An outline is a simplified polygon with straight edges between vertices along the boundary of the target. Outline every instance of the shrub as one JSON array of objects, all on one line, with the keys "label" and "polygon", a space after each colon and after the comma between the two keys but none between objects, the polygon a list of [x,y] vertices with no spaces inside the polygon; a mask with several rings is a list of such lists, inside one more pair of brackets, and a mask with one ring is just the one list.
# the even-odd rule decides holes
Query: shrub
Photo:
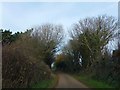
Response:
[{"label": "shrub", "polygon": [[2,61],[3,65],[2,69],[2,73],[3,77],[2,75],[3,80],[1,81],[3,81],[2,86],[4,88],[25,88],[30,87],[30,86],[39,82],[46,79],[50,79],[51,77],[51,72],[49,68],[43,61],[43,60],[40,59],[42,58],[35,57],[36,48],[35,50],[32,43],[30,43],[32,39],[28,38],[29,37],[24,37],[24,41],[23,38],[20,39],[14,43],[10,44],[12,45],[7,45],[3,47],[2,59],[3,59]]}]

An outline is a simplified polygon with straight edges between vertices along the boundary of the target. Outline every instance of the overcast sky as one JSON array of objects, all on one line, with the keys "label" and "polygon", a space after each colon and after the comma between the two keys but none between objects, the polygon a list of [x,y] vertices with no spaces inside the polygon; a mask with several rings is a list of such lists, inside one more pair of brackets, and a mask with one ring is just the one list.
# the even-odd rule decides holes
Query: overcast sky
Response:
[{"label": "overcast sky", "polygon": [[118,15],[118,6],[117,2],[111,3],[113,2],[102,2],[104,3],[98,2],[84,2],[86,3],[80,2],[66,2],[62,3],[54,2],[45,3],[41,2],[5,2],[7,3],[2,3],[2,24],[1,28],[5,29],[9,29],[14,32],[21,31],[25,31],[25,30],[30,28],[33,27],[46,23],[61,24],[64,26],[65,30],[71,27],[72,24],[77,22],[81,19],[88,17],[102,15],[106,14],[107,15],[111,15],[116,17],[117,19]]},{"label": "overcast sky", "polygon": [[[83,18],[89,17],[101,15],[105,15],[113,16],[117,18],[118,16],[118,3],[116,2],[62,2],[64,3],[55,2],[57,3],[53,2],[46,3],[42,2],[3,2],[5,3],[0,3],[0,20],[2,23],[0,22],[0,27],[3,29],[9,29],[14,33],[18,31],[21,32],[25,31],[25,30],[33,27],[38,26],[42,24],[49,23],[57,24],[61,24],[64,26],[64,30],[66,31],[70,29],[73,24],[78,22],[81,19],[85,19]],[[69,38],[67,32],[66,34],[65,41],[69,40],[67,39]],[[111,45],[115,43],[112,43],[108,45],[111,47],[109,48],[113,49],[113,45]]]}]

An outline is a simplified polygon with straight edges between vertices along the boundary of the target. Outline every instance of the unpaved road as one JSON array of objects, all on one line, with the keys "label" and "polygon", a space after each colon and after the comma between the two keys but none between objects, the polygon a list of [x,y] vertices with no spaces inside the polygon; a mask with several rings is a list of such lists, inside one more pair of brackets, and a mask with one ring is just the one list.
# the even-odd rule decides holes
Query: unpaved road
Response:
[{"label": "unpaved road", "polygon": [[69,75],[68,74],[60,73],[59,75],[58,73],[59,81],[58,79],[58,83],[56,87],[57,88],[89,88],[83,84],[75,79]]}]

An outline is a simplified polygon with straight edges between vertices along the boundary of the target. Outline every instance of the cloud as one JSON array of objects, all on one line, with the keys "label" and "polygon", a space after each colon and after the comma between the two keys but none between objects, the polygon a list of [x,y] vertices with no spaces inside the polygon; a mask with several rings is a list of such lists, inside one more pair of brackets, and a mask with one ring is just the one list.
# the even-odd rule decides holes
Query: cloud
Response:
[{"label": "cloud", "polygon": [[2,18],[3,24],[2,28],[10,29],[15,32],[16,31],[23,31],[28,28],[32,27],[36,25],[40,25],[40,24],[48,22],[53,23],[59,24],[59,23],[64,25],[66,29],[67,28],[70,27],[72,24],[76,22],[80,19],[90,16],[96,16],[100,14],[105,14],[105,13],[110,15],[117,16],[116,14],[117,12],[117,3],[74,3],[39,3],[33,2],[15,3],[11,3],[7,2],[9,3],[2,3],[3,7],[2,8]]},{"label": "cloud", "polygon": [[[68,11],[69,11],[70,8],[65,8],[64,5],[58,5],[49,3],[49,4],[40,3],[39,6],[38,5],[35,9],[34,6],[36,5],[33,5],[33,7],[29,7],[31,6],[29,5],[33,3],[26,3],[27,4],[21,3],[7,3],[6,5],[6,2],[3,8],[3,27],[10,28],[12,27],[13,28],[12,26],[17,27],[24,27],[28,26],[29,27],[33,25],[42,23],[43,22],[55,22],[56,18],[58,18],[62,15],[60,14],[63,14]],[[36,4],[35,2],[34,4]]]},{"label": "cloud", "polygon": [[0,3],[0,27],[2,27],[2,3]]}]

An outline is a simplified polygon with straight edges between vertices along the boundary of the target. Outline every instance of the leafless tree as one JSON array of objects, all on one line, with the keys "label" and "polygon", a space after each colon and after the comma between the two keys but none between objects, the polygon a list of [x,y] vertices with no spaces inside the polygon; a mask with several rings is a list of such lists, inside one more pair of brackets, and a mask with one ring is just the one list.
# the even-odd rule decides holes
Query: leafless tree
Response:
[{"label": "leafless tree", "polygon": [[[115,36],[115,32],[117,29],[117,21],[114,17],[110,16],[102,15],[104,16],[100,16],[91,18],[87,18],[83,20],[81,20],[76,24],[74,26],[71,32],[71,36],[73,41],[75,40],[78,41],[79,45],[78,43],[79,46],[84,46],[85,49],[86,47],[89,52],[88,53],[90,52],[90,58],[93,57],[94,57],[94,59],[90,59],[90,63],[92,63],[99,60],[98,58],[100,58],[100,54],[102,54],[102,50],[103,50],[110,40],[112,40]],[[82,52],[84,52],[83,50]]]},{"label": "leafless tree", "polygon": [[54,55],[52,55],[56,53],[58,49],[57,49],[59,46],[62,40],[64,35],[63,32],[63,27],[60,25],[46,24],[44,24],[35,28],[33,28],[32,37],[39,42],[40,46],[38,47],[42,47],[40,48],[44,50],[41,51],[40,49],[41,53],[43,53],[45,57],[45,61],[46,60],[45,62],[48,62],[46,63],[50,66],[53,61],[52,59]]}]

